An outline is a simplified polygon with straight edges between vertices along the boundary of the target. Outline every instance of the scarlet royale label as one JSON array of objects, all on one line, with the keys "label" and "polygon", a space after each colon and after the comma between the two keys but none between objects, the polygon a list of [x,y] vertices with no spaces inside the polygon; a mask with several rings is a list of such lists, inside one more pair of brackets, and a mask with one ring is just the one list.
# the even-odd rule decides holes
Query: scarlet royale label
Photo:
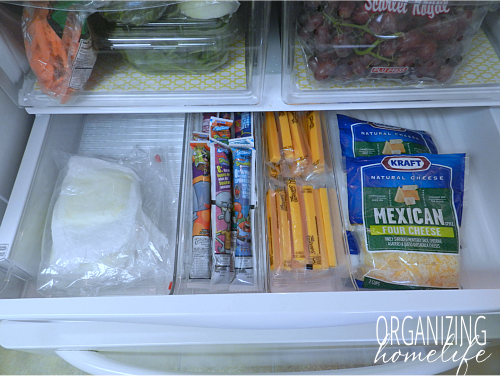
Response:
[{"label": "scarlet royale label", "polygon": [[[448,1],[444,0],[423,0],[411,4],[412,8],[412,16],[426,16],[431,19],[436,15],[449,12]],[[365,9],[370,12],[386,12],[406,14],[408,10],[408,0],[397,1],[389,0],[367,0],[365,4]]]}]

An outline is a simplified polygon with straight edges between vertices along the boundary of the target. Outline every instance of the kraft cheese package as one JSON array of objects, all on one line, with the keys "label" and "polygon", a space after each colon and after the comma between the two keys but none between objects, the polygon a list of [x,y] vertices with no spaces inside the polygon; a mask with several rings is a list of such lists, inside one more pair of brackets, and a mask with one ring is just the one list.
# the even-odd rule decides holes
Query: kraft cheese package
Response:
[{"label": "kraft cheese package", "polygon": [[343,157],[367,157],[381,155],[416,155],[424,153],[439,154],[430,134],[425,131],[419,130],[410,130],[399,127],[361,120],[340,114],[337,114],[337,119],[339,130],[342,153]]},{"label": "kraft cheese package", "polygon": [[466,169],[466,154],[421,154],[416,155],[382,156],[354,158],[346,158],[349,221],[350,229],[356,240],[359,253],[359,262],[353,266],[354,277],[362,288],[390,289],[433,289],[460,288],[459,270],[460,266],[460,243],[459,230],[462,218]]}]

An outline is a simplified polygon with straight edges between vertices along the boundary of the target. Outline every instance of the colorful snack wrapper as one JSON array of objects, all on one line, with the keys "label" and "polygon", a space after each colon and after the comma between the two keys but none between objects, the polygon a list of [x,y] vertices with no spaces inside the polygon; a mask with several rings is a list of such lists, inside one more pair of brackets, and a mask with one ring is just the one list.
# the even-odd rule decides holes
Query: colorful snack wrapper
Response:
[{"label": "colorful snack wrapper", "polygon": [[207,133],[197,132],[193,132],[192,135],[193,141],[208,141],[209,139],[209,134]]},{"label": "colorful snack wrapper", "polygon": [[235,119],[235,114],[237,114],[238,113],[228,112],[219,112],[218,114],[217,112],[217,117],[220,118],[234,121]]},{"label": "colorful snack wrapper", "polygon": [[210,126],[211,122],[210,121],[211,117],[216,117],[217,115],[216,111],[211,113],[203,113],[202,132],[205,133],[210,133]]},{"label": "colorful snack wrapper", "polygon": [[222,143],[227,145],[231,136],[231,127],[234,121],[215,117],[210,117],[210,137],[215,140],[219,141]]},{"label": "colorful snack wrapper", "polygon": [[248,148],[232,148],[233,160],[233,183],[234,205],[234,219],[237,230],[234,257],[235,271],[235,277],[232,284],[240,284],[253,285],[254,281],[254,261],[252,247],[252,228],[250,210],[251,212],[252,194],[252,176],[253,150]]},{"label": "colorful snack wrapper", "polygon": [[210,188],[210,151],[207,143],[195,141],[190,143],[190,147],[193,149],[192,164],[193,190],[193,225],[192,248],[193,258],[190,273],[190,279],[209,279],[211,275],[211,269],[210,265],[211,261],[210,224],[210,211],[211,207]]},{"label": "colorful snack wrapper", "polygon": [[438,151],[431,137],[426,131],[414,130],[410,130],[393,126],[360,120],[343,115],[338,114],[337,117],[340,135],[340,139],[343,157],[367,157],[381,155],[416,155],[424,153],[438,154]]},{"label": "colorful snack wrapper", "polygon": [[230,150],[215,142],[210,142],[211,161],[212,193],[212,235],[213,253],[212,284],[229,284],[231,277],[231,217],[233,204],[232,189],[232,182],[230,158]]},{"label": "colorful snack wrapper", "polygon": [[238,138],[253,137],[253,123],[252,114],[249,112],[242,112],[240,113],[235,113],[234,118],[234,138]]}]

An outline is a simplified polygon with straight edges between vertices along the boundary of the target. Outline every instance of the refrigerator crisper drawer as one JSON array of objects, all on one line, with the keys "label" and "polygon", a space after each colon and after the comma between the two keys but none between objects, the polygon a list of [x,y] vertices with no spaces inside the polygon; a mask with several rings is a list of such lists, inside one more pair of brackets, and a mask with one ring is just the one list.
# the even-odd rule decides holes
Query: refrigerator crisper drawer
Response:
[{"label": "refrigerator crisper drawer", "polygon": [[[199,28],[189,35],[192,40],[186,41],[184,36],[175,32],[173,39],[169,33],[167,38],[170,49],[168,53],[173,66],[180,67],[187,71],[172,73],[171,67],[165,67],[165,60],[156,53],[163,54],[153,43],[142,43],[138,45],[145,50],[132,49],[131,44],[127,44],[129,55],[134,54],[134,62],[129,64],[117,50],[115,54],[110,54],[104,49],[97,55],[97,59],[83,90],[73,94],[70,100],[63,105],[57,100],[52,99],[43,93],[28,62],[23,36],[21,19],[23,7],[18,5],[0,4],[0,48],[3,53],[0,59],[0,76],[1,86],[16,104],[25,107],[88,107],[171,106],[236,105],[256,105],[261,101],[263,86],[267,44],[267,35],[270,12],[270,2],[243,1],[236,12],[238,28],[236,32],[230,31],[232,39],[217,41],[216,52],[225,49],[224,61],[219,53],[214,55],[214,46],[200,47],[198,42],[206,37],[206,31]],[[180,54],[192,59],[197,57],[198,66],[209,67],[209,72],[200,72],[178,62]],[[154,66],[155,73],[141,72],[142,68]],[[134,65],[140,60],[139,71]],[[207,52],[199,53],[210,48],[211,57]],[[141,41],[148,36],[139,35]],[[89,19],[98,16],[95,12]],[[92,46],[98,46],[96,40]],[[159,34],[155,30],[154,37]]]},{"label": "refrigerator crisper drawer", "polygon": [[[181,161],[185,135],[190,129],[185,126],[186,115],[65,115],[37,117],[15,186],[16,194],[27,199],[23,210],[13,211],[20,219],[11,254],[14,264],[32,277],[20,278],[13,273],[2,272],[2,286],[0,304],[0,317],[4,319],[25,320],[72,320],[145,323],[221,328],[304,328],[375,322],[382,312],[402,317],[408,314],[447,315],[500,311],[500,282],[497,275],[500,270],[500,258],[498,254],[499,206],[495,197],[500,181],[496,175],[500,164],[500,108],[467,108],[462,109],[377,110],[364,112],[348,112],[351,116],[394,125],[427,130],[434,135],[441,152],[466,152],[470,158],[469,174],[466,180],[466,207],[461,234],[462,255],[461,264],[462,290],[382,291],[348,291],[293,293],[247,293],[179,295],[135,295],[129,291],[129,296],[57,298],[40,298],[34,286],[40,260],[40,246],[48,206],[58,173],[52,157],[54,150],[86,154],[123,153],[137,145],[144,146],[163,144],[170,148],[171,169],[177,190],[181,179]],[[331,134],[335,124],[335,112],[327,113]],[[179,224],[177,215],[171,217],[173,228]],[[330,137],[330,145],[335,150],[336,144]],[[258,245],[266,245],[264,239]]]}]

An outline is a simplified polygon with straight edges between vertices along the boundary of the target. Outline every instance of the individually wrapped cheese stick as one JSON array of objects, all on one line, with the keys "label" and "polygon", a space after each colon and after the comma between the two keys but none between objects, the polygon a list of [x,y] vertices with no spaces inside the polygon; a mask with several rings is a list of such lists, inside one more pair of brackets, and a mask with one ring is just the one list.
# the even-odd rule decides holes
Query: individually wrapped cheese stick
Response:
[{"label": "individually wrapped cheese stick", "polygon": [[301,202],[298,200],[302,199],[301,194],[301,188],[293,177],[286,179],[286,192],[290,225],[291,226],[291,230],[293,249],[293,261],[303,262],[306,260],[305,253],[303,224]]},{"label": "individually wrapped cheese stick", "polygon": [[278,112],[278,119],[279,123],[278,125],[281,141],[281,147],[280,149],[282,154],[286,161],[293,161],[295,158],[293,144],[292,139],[287,112]]},{"label": "individually wrapped cheese stick", "polygon": [[311,165],[313,168],[313,172],[318,174],[324,172],[325,168],[325,161],[321,120],[319,112],[315,111],[309,111],[305,113],[303,121],[304,121],[304,130],[308,138],[308,141],[311,153]]},{"label": "individually wrapped cheese stick", "polygon": [[312,185],[302,185],[302,191],[304,206],[306,227],[305,228],[306,233],[307,255],[307,259],[306,266],[310,269],[316,270],[329,268],[327,255],[322,253],[320,245],[320,237],[318,220],[322,218],[321,215],[318,219],[313,190]]},{"label": "individually wrapped cheese stick", "polygon": [[292,265],[292,246],[290,228],[290,222],[288,214],[288,205],[285,187],[279,187],[276,189],[277,201],[276,199],[277,204],[279,233],[279,240],[280,260],[279,267],[285,270],[290,270]]},{"label": "individually wrapped cheese stick", "polygon": [[280,146],[279,142],[278,133],[274,112],[266,112],[265,118],[266,140],[267,158],[268,162],[275,166],[279,164],[281,160]]},{"label": "individually wrapped cheese stick", "polygon": [[269,269],[274,272],[275,268],[275,263],[277,254],[275,250],[275,242],[277,238],[275,231],[277,227],[275,220],[273,223],[273,214],[275,214],[276,208],[276,193],[273,189],[268,189],[266,193],[266,210],[267,236],[269,259]]},{"label": "individually wrapped cheese stick", "polygon": [[294,156],[294,160],[290,164],[290,168],[294,175],[307,177],[312,170],[311,165],[311,157],[308,143],[301,122],[298,112],[287,112],[288,120],[292,138]]}]

